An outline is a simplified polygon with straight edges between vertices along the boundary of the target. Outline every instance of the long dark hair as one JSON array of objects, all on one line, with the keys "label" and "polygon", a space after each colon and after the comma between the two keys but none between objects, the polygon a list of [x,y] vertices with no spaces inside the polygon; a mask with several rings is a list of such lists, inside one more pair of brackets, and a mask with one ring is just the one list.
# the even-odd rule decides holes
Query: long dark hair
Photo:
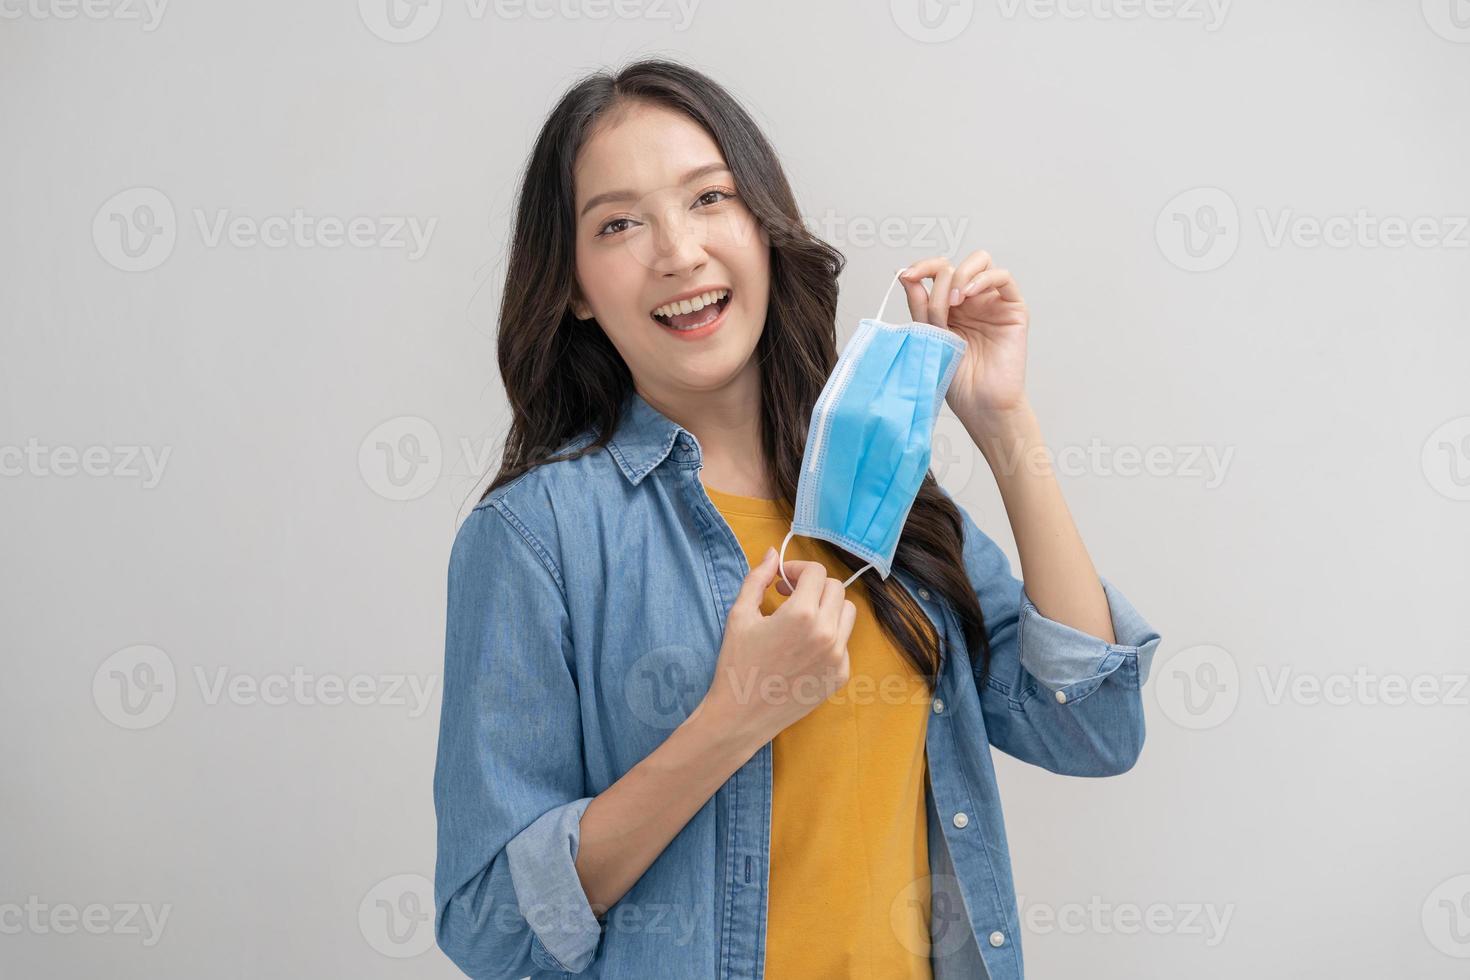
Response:
[{"label": "long dark hair", "polygon": [[[538,465],[602,451],[618,425],[621,407],[634,386],[626,363],[595,321],[578,321],[570,308],[576,290],[573,165],[596,120],[609,111],[640,101],[681,112],[703,128],[720,148],[740,194],[770,245],[770,292],[767,317],[755,354],[761,368],[762,445],[779,499],[794,501],[811,411],[838,358],[835,325],[838,277],[846,261],[842,254],[807,231],[777,156],[753,120],[726,90],[699,71],[670,60],[648,58],[614,73],[604,70],[588,75],[571,87],[552,110],[535,142],[522,177],[499,317],[498,362],[513,416],[500,467],[484,495]],[[894,564],[956,610],[970,651],[971,666],[988,672],[989,652],[982,612],[961,560],[962,518],[928,472],[905,523]],[[942,652],[925,616],[896,579],[870,575],[864,583],[879,626],[933,689]],[[596,440],[563,457],[552,453],[588,429]],[[864,564],[840,547],[832,547],[851,573]]]}]

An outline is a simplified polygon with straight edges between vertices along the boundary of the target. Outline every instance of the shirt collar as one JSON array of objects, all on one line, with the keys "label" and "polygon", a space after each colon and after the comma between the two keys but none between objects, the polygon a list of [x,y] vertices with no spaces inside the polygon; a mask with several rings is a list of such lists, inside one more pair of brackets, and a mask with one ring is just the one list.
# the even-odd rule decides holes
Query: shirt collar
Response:
[{"label": "shirt collar", "polygon": [[653,407],[635,390],[631,390],[623,405],[620,418],[613,435],[608,441],[608,448],[628,480],[635,486],[669,455],[682,433],[683,439],[680,451],[692,458],[698,455],[697,443],[692,434]]}]

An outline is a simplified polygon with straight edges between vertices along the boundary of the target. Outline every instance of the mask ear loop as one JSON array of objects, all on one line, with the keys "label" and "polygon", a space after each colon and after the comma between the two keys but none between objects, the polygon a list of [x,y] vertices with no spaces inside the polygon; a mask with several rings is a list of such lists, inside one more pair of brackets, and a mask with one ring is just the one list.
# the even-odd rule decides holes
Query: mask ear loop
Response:
[{"label": "mask ear loop", "polygon": [[[778,558],[778,569],[783,580],[789,588],[794,590],[794,586],[786,576],[784,569],[784,553],[790,540],[795,533],[793,528],[788,533],[783,541]],[[862,574],[867,570],[875,567],[874,563],[869,563],[856,572],[843,583],[844,590]]]},{"label": "mask ear loop", "polygon": [[901,281],[899,277],[905,269],[899,269],[896,273],[874,319],[882,322],[882,315],[894,287]]}]

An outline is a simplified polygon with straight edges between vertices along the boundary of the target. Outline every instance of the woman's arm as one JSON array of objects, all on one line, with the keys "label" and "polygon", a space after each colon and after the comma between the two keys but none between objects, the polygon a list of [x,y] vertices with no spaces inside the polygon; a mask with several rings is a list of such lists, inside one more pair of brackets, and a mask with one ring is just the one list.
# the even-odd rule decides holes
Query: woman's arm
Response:
[{"label": "woman's arm", "polygon": [[[995,473],[1017,545],[1028,596],[1048,618],[1112,643],[1115,639],[1110,623],[1107,599],[1057,484],[1024,383],[1030,311],[1011,272],[995,267],[990,253],[981,249],[965,257],[956,267],[941,255],[915,263],[901,274],[912,315],[920,321],[947,327],[967,342],[945,398]],[[933,280],[932,291],[923,285],[926,279]]]},{"label": "woman's arm", "polygon": [[[849,664],[847,645],[858,609],[845,598],[840,582],[827,576],[820,562],[788,561],[785,568],[797,581],[786,602],[768,617],[761,612],[761,601],[781,568],[775,548],[768,548],[763,559],[749,570],[728,612],[713,682],[695,710],[662,745],[594,800],[582,817],[582,849],[577,858],[578,871],[594,904],[611,905],[624,895],[712,794],[768,741],[822,704],[827,695],[846,683]],[[776,680],[786,692],[811,692],[812,696],[778,696],[766,684]]]},{"label": "woman's arm", "polygon": [[435,879],[436,939],[446,955],[470,977],[515,980],[535,971],[580,972],[594,961],[602,930],[585,897],[574,866],[580,817],[592,800],[585,782],[579,702],[571,666],[570,625],[559,574],[523,522],[503,504],[476,507],[457,532],[449,563],[444,681],[434,792],[438,837]]},{"label": "woman's arm", "polygon": [[1024,582],[1013,577],[1002,551],[966,517],[966,567],[981,599],[992,655],[990,670],[978,687],[991,743],[1016,758],[1066,775],[1103,776],[1125,772],[1136,762],[1146,736],[1141,691],[1160,638],[1114,587],[1105,585],[1094,568],[1064,500],[1029,401],[1023,399],[1015,410],[961,421],[992,468],[1017,544]]},{"label": "woman's arm", "polygon": [[573,669],[570,625],[561,576],[548,548],[505,500],[475,509],[461,526],[450,557],[442,712],[434,794],[439,835],[435,880],[436,938],[447,956],[470,976],[511,980],[539,970],[579,974],[596,959],[604,926],[602,915],[625,894],[717,789],[764,744],[747,726],[708,710],[693,713],[653,752],[600,794],[592,795],[584,777],[580,704]]},{"label": "woman's arm", "polygon": [[631,888],[712,795],[761,747],[740,734],[735,725],[721,723],[707,712],[698,712],[685,719],[661,745],[594,799],[581,817],[581,843],[575,866],[592,907],[599,917]]},{"label": "woman's arm", "polygon": [[1015,279],[983,250],[971,253],[956,268],[943,256],[920,261],[901,274],[914,318],[953,329],[968,342],[945,398],[995,473],[1022,560],[1024,583],[1010,574],[1009,560],[963,510],[965,567],[983,612],[991,656],[988,672],[974,671],[989,741],[1006,753],[1056,772],[1082,776],[1114,775],[1135,763],[1146,735],[1141,690],[1160,638],[1117,591],[1095,573],[1056,481],[1024,385],[1029,312]]},{"label": "woman's arm", "polygon": [[1067,506],[1050,463],[1050,457],[1030,402],[1024,398],[1020,406],[1007,412],[990,414],[984,421],[960,419],[989,464],[997,482],[1015,540],[1027,595],[1045,617],[1111,643],[1116,640],[1103,588]]},{"label": "woman's arm", "polygon": [[1064,775],[1097,777],[1123,773],[1135,764],[1146,736],[1141,695],[1160,637],[1112,583],[1100,578],[1113,642],[1043,615],[1029,597],[1029,586],[1011,574],[1010,563],[1001,548],[979,528],[962,505],[954,501],[963,523],[963,564],[982,611],[990,655],[987,670],[973,669],[989,743],[1015,758]]}]

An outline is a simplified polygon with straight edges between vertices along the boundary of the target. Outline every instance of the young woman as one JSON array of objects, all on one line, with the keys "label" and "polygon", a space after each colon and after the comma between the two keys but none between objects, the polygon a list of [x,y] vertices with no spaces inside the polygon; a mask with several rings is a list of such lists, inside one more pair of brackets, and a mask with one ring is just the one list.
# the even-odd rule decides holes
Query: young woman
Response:
[{"label": "young woman", "polygon": [[457,534],[450,560],[443,714],[434,789],[439,833],[435,888],[438,944],[471,977],[728,978],[1021,978],[1019,923],[990,746],[1057,773],[1101,777],[1130,769],[1145,737],[1140,692],[1159,638],[1118,591],[1096,574],[1052,475],[1023,461],[1045,448],[1023,386],[1028,312],[1014,280],[981,250],[953,266],[941,256],[915,262],[902,277],[911,319],[955,332],[968,342],[945,399],[994,471],[1021,557],[1024,587],[997,546],[927,473],[904,523],[891,574],[883,578],[855,556],[816,538],[792,538],[781,568],[775,550],[788,537],[812,408],[838,358],[834,311],[843,256],[808,233],[774,152],[746,112],[717,83],[681,64],[656,59],[583,79],[558,102],[536,140],[521,189],[500,317],[499,370],[514,414],[500,471]]}]

